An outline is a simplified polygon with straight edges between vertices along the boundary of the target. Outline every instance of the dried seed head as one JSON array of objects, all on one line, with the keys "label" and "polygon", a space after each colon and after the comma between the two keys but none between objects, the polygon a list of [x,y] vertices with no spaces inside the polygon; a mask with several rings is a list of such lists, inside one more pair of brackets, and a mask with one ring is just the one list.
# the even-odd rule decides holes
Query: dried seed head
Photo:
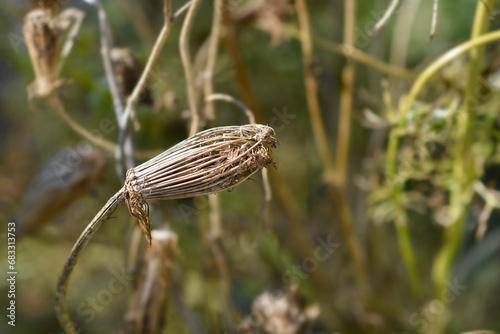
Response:
[{"label": "dried seed head", "polygon": [[58,81],[57,64],[58,60],[62,34],[61,30],[57,27],[48,11],[40,9],[36,9],[29,12],[25,19],[23,30],[24,35],[30,56],[34,69],[36,78],[31,88],[33,94],[38,95],[46,95],[50,93],[54,87],[54,84]]},{"label": "dried seed head", "polygon": [[138,218],[142,229],[149,241],[149,229],[148,206],[145,200],[184,198],[210,194],[228,190],[242,182],[263,168],[275,165],[271,152],[271,148],[276,148],[277,142],[274,130],[268,126],[253,124],[239,126],[231,126],[214,128],[203,131],[185,140],[154,158],[128,171],[124,188],[124,195],[131,214]]},{"label": "dried seed head", "polygon": [[[131,50],[127,48],[113,48],[110,53],[110,57],[114,65],[117,82],[122,97],[127,98],[133,91],[143,72],[144,66],[133,54]],[[153,103],[151,91],[146,87],[141,94],[139,101],[150,105]]]}]

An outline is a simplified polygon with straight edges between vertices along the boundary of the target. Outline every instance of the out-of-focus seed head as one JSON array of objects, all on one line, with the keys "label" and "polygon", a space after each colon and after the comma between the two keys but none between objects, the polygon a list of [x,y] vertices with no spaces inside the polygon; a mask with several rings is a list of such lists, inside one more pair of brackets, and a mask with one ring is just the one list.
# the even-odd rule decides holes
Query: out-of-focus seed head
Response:
[{"label": "out-of-focus seed head", "polygon": [[23,31],[29,53],[34,69],[36,78],[30,89],[32,95],[37,95],[41,96],[49,94],[58,80],[57,65],[61,43],[62,31],[54,23],[48,10],[36,9],[29,12],[25,19]]}]

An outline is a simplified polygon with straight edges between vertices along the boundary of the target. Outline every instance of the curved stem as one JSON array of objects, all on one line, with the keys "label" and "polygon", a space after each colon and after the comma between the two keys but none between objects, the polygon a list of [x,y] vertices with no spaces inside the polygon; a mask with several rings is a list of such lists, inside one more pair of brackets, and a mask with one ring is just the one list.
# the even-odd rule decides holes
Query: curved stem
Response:
[{"label": "curved stem", "polygon": [[68,115],[62,102],[55,91],[48,96],[47,101],[48,105],[56,111],[58,115],[62,118],[65,123],[77,133],[84,138],[94,145],[103,149],[109,152],[113,152],[116,148],[115,144],[104,139],[95,137],[94,135],[81,126],[76,122]]},{"label": "curved stem", "polygon": [[71,274],[81,252],[85,247],[88,242],[100,227],[111,215],[124,200],[122,187],[114,196],[113,195],[89,224],[79,237],[72,249],[70,254],[67,259],[57,285],[56,298],[56,313],[59,321],[65,332],[70,334],[77,333],[77,330],[68,313],[66,297],[67,289]]}]

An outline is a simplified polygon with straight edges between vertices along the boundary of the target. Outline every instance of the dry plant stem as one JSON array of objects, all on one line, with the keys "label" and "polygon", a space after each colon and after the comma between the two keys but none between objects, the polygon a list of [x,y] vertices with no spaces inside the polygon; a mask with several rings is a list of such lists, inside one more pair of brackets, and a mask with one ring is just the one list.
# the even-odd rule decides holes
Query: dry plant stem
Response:
[{"label": "dry plant stem", "polygon": [[[176,18],[184,12],[190,5],[191,7],[192,0],[183,6],[169,19],[170,15],[166,12],[166,19],[154,46],[144,70],[131,95],[128,97],[125,110],[120,122],[120,132],[118,138],[118,147],[123,147],[129,128],[129,122],[130,118],[134,118],[135,108],[139,98],[145,87],[148,78],[160,55],[161,51],[170,31],[172,25]],[[167,11],[170,7],[170,0],[165,0],[165,11]],[[135,123],[137,129],[139,127],[139,123]],[[118,154],[124,154],[120,151],[117,151]]]},{"label": "dry plant stem", "polygon": [[[123,116],[124,111],[123,100],[124,98],[121,94],[117,83],[115,71],[110,57],[112,45],[112,38],[109,29],[109,22],[105,11],[100,1],[98,0],[92,0],[91,2],[97,9],[101,34],[101,53],[103,60],[106,76],[112,97],[116,117],[118,125],[122,124],[120,121]],[[118,145],[115,152],[115,166],[118,174],[123,181],[125,178],[125,170],[131,168],[135,165],[132,139],[132,135],[128,135],[123,144],[123,146]],[[126,158],[126,164],[123,160],[123,154]]]},{"label": "dry plant stem", "polygon": [[205,99],[206,102],[210,102],[218,100],[220,100],[232,103],[239,107],[245,114],[249,120],[250,124],[256,124],[256,121],[254,113],[246,106],[242,102],[231,96],[226,94],[217,93],[215,94],[208,95]]},{"label": "dry plant stem", "polygon": [[[300,256],[305,257],[310,256],[314,250],[314,246],[308,236],[309,234],[299,218],[300,215],[296,208],[297,206],[292,197],[292,192],[285,181],[280,174],[270,169],[270,178],[276,193],[276,197],[283,209],[287,218],[290,223],[293,242],[297,247],[297,252]],[[229,18],[225,15],[224,20],[227,29],[225,41],[226,48],[236,70],[236,77],[238,86],[246,105],[249,105],[251,110],[256,111],[260,110],[247,75],[246,68],[242,58],[239,52],[235,35],[235,30],[233,25]],[[313,272],[312,278],[316,283],[318,287],[317,291],[329,291],[333,292],[335,284],[328,275],[324,267],[320,266],[317,271]],[[263,118],[261,114],[256,113],[256,117],[257,121]],[[336,305],[330,302],[329,307],[336,310]]]},{"label": "dry plant stem", "polygon": [[179,45],[180,53],[185,75],[187,87],[189,106],[191,113],[191,125],[189,135],[192,136],[198,131],[199,121],[199,115],[197,105],[197,99],[192,67],[189,43],[189,39],[193,23],[197,12],[202,0],[194,0],[194,2],[189,9],[181,31]]},{"label": "dry plant stem", "polygon": [[391,2],[388,8],[382,17],[376,24],[369,32],[368,35],[370,36],[375,32],[376,32],[382,28],[387,22],[395,10],[398,4],[399,4],[399,0],[391,0]]},{"label": "dry plant stem", "polygon": [[435,35],[437,23],[438,18],[439,0],[434,0],[433,7],[433,14],[432,18],[431,29],[429,38],[428,42],[432,42],[431,41]]},{"label": "dry plant stem", "polygon": [[[223,14],[223,20],[226,29],[225,40],[225,46],[232,63],[235,70],[240,92],[241,93],[243,102],[254,112],[257,122],[262,123],[264,119],[256,101],[255,95],[249,81],[249,77],[240,50],[236,36],[236,29],[227,10]],[[227,4],[227,0],[223,0],[225,7]]]},{"label": "dry plant stem", "polygon": [[168,229],[152,230],[152,244],[150,249],[147,254],[145,263],[140,278],[139,285],[132,298],[125,319],[127,333],[160,334],[166,327],[166,310],[169,294],[169,288],[171,283],[173,267],[176,259],[177,247],[177,235]]},{"label": "dry plant stem", "polygon": [[[384,62],[352,46],[341,44],[337,44],[322,38],[312,36],[313,43],[322,48],[337,54],[341,54],[348,59],[358,62],[382,73],[395,77],[407,80],[414,80],[418,75],[418,74],[410,70]],[[289,27],[284,30],[291,37],[301,40],[302,36],[299,30]]]},{"label": "dry plant stem", "polygon": [[305,74],[305,85],[307,102],[311,120],[315,141],[322,159],[324,171],[325,182],[331,197],[337,201],[337,207],[339,211],[341,228],[347,243],[349,253],[354,263],[356,279],[360,290],[368,289],[366,270],[364,258],[361,246],[353,227],[353,222],[351,210],[347,201],[344,189],[339,187],[336,181],[336,175],[324,126],[318,99],[318,85],[315,77],[314,68],[314,62],[311,33],[307,5],[305,0],[296,0],[296,5],[302,36],[301,40],[302,44],[303,63]]},{"label": "dry plant stem", "polygon": [[[54,109],[57,113],[69,127],[73,129],[79,135],[87,140],[92,144],[108,152],[112,153],[116,152],[117,145],[111,142],[101,138],[96,137],[90,132],[81,126],[67,114],[63,103],[60,99],[56,92],[52,92],[47,98],[47,102],[50,107]],[[153,157],[161,153],[161,151],[154,150],[150,151],[136,151],[136,157],[146,159]]]},{"label": "dry plant stem", "polygon": [[[351,123],[353,103],[353,91],[355,83],[355,64],[352,60],[348,59],[342,71],[342,88],[340,98],[340,117],[338,125],[337,152],[336,163],[338,183],[341,188],[346,189],[347,171],[349,159],[349,150],[351,138]],[[345,10],[344,13],[344,44],[354,48],[355,39],[356,17],[356,0],[344,1]]]},{"label": "dry plant stem", "polygon": [[[453,183],[450,189],[450,203],[449,214],[452,224],[445,229],[442,248],[436,256],[432,267],[432,276],[436,294],[440,294],[450,273],[453,262],[462,242],[467,211],[473,194],[473,183],[480,176],[476,167],[476,158],[472,150],[473,138],[477,115],[476,104],[470,101],[477,101],[477,94],[484,57],[484,45],[470,50],[470,56],[467,83],[463,100],[463,106],[459,111],[457,119],[457,142],[453,157]],[[490,25],[488,8],[494,8],[499,0],[487,0],[483,2],[478,2],[471,36],[471,41],[488,32]]]},{"label": "dry plant stem", "polygon": [[70,276],[81,252],[92,237],[99,228],[111,215],[116,209],[125,199],[123,196],[123,188],[115,194],[98,213],[80,236],[73,247],[70,254],[67,259],[57,285],[56,298],[56,313],[59,321],[65,332],[69,334],[77,333],[78,332],[69,316],[67,308],[66,294]]},{"label": "dry plant stem", "polygon": [[65,43],[62,48],[61,51],[59,62],[57,66],[57,74],[59,74],[63,66],[65,61],[69,54],[76,40],[76,37],[79,30],[82,22],[84,18],[84,13],[78,10],[72,8],[68,8],[61,13],[58,18],[59,21],[62,21],[67,18],[74,18],[75,22],[72,27],[68,32],[68,36]]},{"label": "dry plant stem", "polygon": [[56,91],[52,91],[47,97],[47,101],[48,105],[56,111],[58,115],[62,118],[65,123],[81,136],[97,147],[99,147],[109,152],[114,152],[116,146],[115,144],[104,139],[95,137],[88,131],[77,123],[67,114],[64,106],[59,96]]},{"label": "dry plant stem", "polygon": [[[214,90],[213,85],[213,75],[216,61],[222,22],[222,16],[223,0],[214,0],[213,4],[213,15],[211,31],[206,66],[204,76],[204,94],[205,98],[213,94]],[[209,102],[205,106],[205,116],[209,121],[215,119],[215,112],[213,103]]]}]

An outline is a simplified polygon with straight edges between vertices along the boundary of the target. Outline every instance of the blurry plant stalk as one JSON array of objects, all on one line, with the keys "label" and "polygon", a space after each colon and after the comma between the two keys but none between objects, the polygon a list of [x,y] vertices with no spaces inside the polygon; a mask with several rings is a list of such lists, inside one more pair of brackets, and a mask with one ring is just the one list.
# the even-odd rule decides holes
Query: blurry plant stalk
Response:
[{"label": "blurry plant stalk", "polygon": [[75,244],[66,262],[58,284],[56,298],[56,309],[60,323],[68,333],[74,333],[75,329],[68,314],[65,297],[69,277],[81,251],[100,226],[105,222],[121,203],[125,201],[131,214],[138,219],[141,228],[150,244],[151,242],[148,200],[177,199],[211,194],[231,189],[262,169],[275,165],[271,150],[278,145],[274,130],[268,126],[256,124],[219,127],[200,132],[176,145],[154,158],[128,171],[124,185],[105,205],[83,232]]}]

